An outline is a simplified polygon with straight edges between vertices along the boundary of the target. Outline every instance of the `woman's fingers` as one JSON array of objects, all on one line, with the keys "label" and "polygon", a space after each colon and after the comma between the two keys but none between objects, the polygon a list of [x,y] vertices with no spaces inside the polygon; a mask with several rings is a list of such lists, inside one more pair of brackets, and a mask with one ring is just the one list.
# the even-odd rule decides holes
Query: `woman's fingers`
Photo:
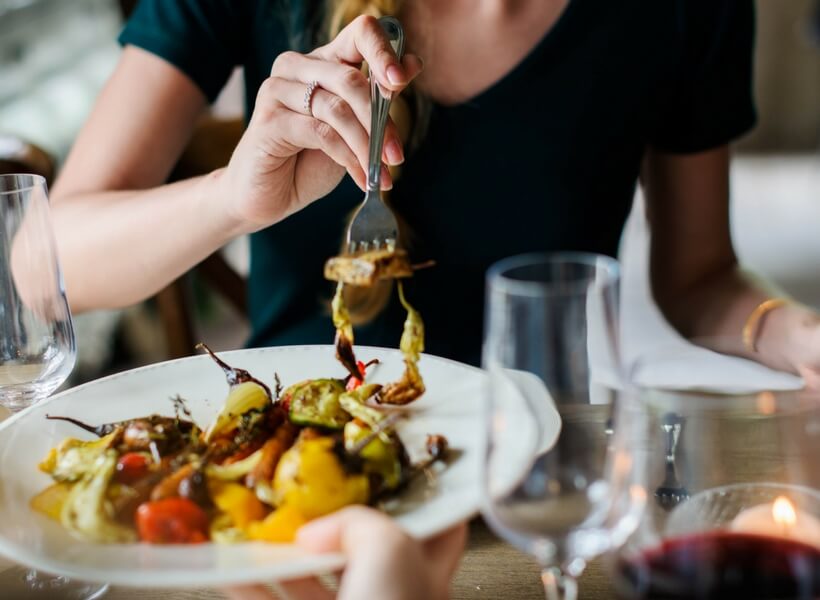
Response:
[{"label": "woman's fingers", "polygon": [[[328,61],[294,52],[285,52],[278,56],[271,70],[271,79],[282,79],[294,82],[303,86],[288,105],[297,104],[295,111],[304,112],[304,94],[309,82],[316,81],[319,87],[313,97],[321,89],[341,98],[348,106],[359,123],[369,135],[371,122],[370,97],[370,85],[368,80],[360,70],[353,66]],[[390,164],[398,164],[404,159],[401,150],[401,141],[394,123],[388,119],[385,135],[385,147],[391,150],[383,154],[383,159]],[[400,152],[394,151],[397,146]]]},{"label": "woman's fingers", "polygon": [[371,72],[375,74],[379,83],[386,88],[396,92],[403,90],[421,70],[421,63],[415,56],[407,55],[408,60],[399,61],[384,31],[376,18],[364,15],[357,18],[341,31],[333,41],[326,45],[317,49],[313,54],[325,59],[356,65],[367,62]]},{"label": "woman's fingers", "polygon": [[468,530],[466,523],[461,523],[455,527],[435,537],[424,542],[424,553],[426,561],[435,572],[442,583],[448,582],[452,577],[458,565],[466,543]]},{"label": "woman's fingers", "polygon": [[[346,169],[361,188],[365,185],[365,176],[364,171],[356,155],[339,134],[331,125],[313,117],[298,113],[281,106],[269,123],[267,137],[284,147],[275,149],[285,155],[292,155],[304,149],[320,150],[338,164]],[[386,189],[393,185],[388,172],[388,179],[384,180]]]},{"label": "woman's fingers", "polygon": [[319,87],[314,90],[309,102],[309,106],[306,106],[306,85],[301,83],[273,77],[276,90],[275,95],[282,104],[293,112],[311,115],[315,118],[328,124],[338,133],[356,156],[363,169],[367,169],[368,157],[368,133],[357,119],[350,105],[342,98]]}]

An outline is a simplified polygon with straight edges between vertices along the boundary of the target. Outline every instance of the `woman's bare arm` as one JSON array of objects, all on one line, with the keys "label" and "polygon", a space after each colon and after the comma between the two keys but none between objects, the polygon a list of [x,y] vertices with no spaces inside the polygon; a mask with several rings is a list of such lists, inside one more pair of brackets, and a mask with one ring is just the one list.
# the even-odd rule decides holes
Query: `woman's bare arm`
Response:
[{"label": "woman's bare arm", "polygon": [[74,311],[128,305],[149,296],[227,242],[234,233],[226,208],[209,181],[219,174],[162,186],[187,142],[195,122],[207,102],[197,86],[172,65],[143,50],[128,46],[70,153],[51,195],[55,227],[68,296]]},{"label": "woman's bare arm", "polygon": [[756,352],[751,352],[742,344],[742,331],[749,316],[762,301],[779,294],[770,287],[739,268],[731,240],[729,217],[729,149],[724,147],[692,155],[672,155],[649,150],[642,177],[647,199],[647,212],[652,234],[650,268],[653,295],[666,317],[686,338],[720,336],[731,343],[717,349],[757,360],[775,368],[797,372],[820,367],[820,317],[808,308],[795,304],[774,309],[761,323]]},{"label": "woman's bare arm", "polygon": [[[400,63],[376,18],[363,16],[346,27],[334,40],[306,55],[286,51],[278,56],[256,97],[254,113],[227,167],[202,177],[162,186],[186,143],[205,102],[203,94],[184,74],[158,57],[129,46],[78,139],[52,194],[55,224],[69,299],[75,311],[128,305],[149,296],[234,237],[272,225],[330,192],[347,172],[363,187],[369,134],[370,85],[357,65],[366,61],[382,86],[398,94],[421,70],[419,58],[407,53]],[[401,140],[390,122],[384,145],[398,150],[385,162],[401,163]],[[306,111],[303,95],[309,82],[319,82]],[[382,185],[392,184],[385,166]]]}]

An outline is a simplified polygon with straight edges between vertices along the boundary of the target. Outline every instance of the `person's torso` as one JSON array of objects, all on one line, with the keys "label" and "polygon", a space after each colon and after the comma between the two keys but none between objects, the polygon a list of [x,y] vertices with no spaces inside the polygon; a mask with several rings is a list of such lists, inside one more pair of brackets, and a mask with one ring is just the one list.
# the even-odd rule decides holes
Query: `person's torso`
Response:
[{"label": "person's torso", "polygon": [[[668,38],[675,35],[674,4],[649,0],[602,3],[595,0],[571,0],[561,17],[519,64],[483,93],[455,106],[433,105],[428,129],[420,145],[409,154],[390,198],[411,229],[411,255],[415,261],[434,259],[435,267],[418,272],[407,288],[408,297],[427,322],[427,352],[478,363],[482,325],[484,274],[489,265],[500,258],[526,252],[580,250],[614,255],[631,202],[642,155],[653,119],[657,118],[657,99],[666,84],[668,66],[677,62],[677,48]],[[364,195],[347,176],[331,194],[291,217],[252,236],[250,308],[254,331],[250,344],[330,343],[334,333],[327,308],[333,287],[322,278],[324,260],[338,252],[346,220]],[[252,99],[277,55],[286,48],[269,40],[290,40],[290,46],[309,44],[300,32],[305,14],[265,10],[256,19],[246,70],[248,97]],[[357,329],[356,343],[397,346],[404,316],[396,301],[371,324]]]}]

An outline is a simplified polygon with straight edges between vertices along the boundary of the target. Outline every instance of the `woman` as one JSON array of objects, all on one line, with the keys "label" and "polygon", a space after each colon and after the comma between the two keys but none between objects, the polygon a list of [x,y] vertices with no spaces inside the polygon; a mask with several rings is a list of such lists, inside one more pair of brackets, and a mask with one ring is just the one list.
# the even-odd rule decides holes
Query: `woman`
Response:
[{"label": "woman", "polygon": [[[358,67],[364,59],[381,84],[403,96],[408,102],[388,131],[383,159],[402,168],[398,179],[384,178],[391,202],[404,221],[403,237],[415,260],[435,259],[436,267],[418,273],[407,292],[427,322],[429,352],[476,363],[480,352],[484,273],[490,262],[523,251],[580,250],[614,255],[639,174],[646,190],[652,234],[652,285],[656,300],[671,323],[686,336],[730,335],[738,342],[728,350],[778,368],[815,376],[820,365],[820,318],[806,307],[777,301],[739,271],[728,230],[728,144],[753,126],[755,116],[751,95],[752,0],[601,1],[591,0],[321,0],[301,2],[282,0],[142,0],[121,36],[124,54],[66,163],[52,195],[68,295],[75,310],[128,305],[146,298],[234,237],[251,233],[250,312],[253,328],[250,345],[329,342],[333,336],[326,306],[332,287],[322,279],[322,262],[337,252],[348,214],[362,198],[369,124],[368,84]],[[235,64],[245,66],[249,124],[228,166],[201,178],[163,185],[204,106],[215,98]],[[404,313],[393,301],[356,331],[358,343],[396,346]],[[354,15],[383,12],[397,13],[407,28],[408,53],[399,64],[372,18]]]}]

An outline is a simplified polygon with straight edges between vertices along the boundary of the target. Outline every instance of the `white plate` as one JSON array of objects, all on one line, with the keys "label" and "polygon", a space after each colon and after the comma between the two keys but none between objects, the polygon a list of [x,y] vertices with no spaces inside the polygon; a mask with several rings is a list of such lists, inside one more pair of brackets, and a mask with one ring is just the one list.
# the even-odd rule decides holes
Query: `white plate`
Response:
[{"label": "white plate", "polygon": [[[96,424],[144,416],[153,413],[173,415],[170,398],[179,394],[186,400],[198,425],[206,425],[220,407],[228,389],[222,370],[204,355],[154,365],[119,374],[67,390],[1,423],[0,429],[0,554],[38,569],[84,580],[139,587],[208,586],[291,578],[340,568],[344,560],[338,555],[309,555],[290,545],[251,543],[228,545],[161,546],[142,544],[102,545],[75,539],[57,523],[29,509],[30,498],[49,484],[51,479],[36,468],[49,449],[66,437],[92,438],[86,432],[66,422],[46,420],[45,414],[68,416]],[[424,539],[476,514],[481,498],[480,479],[483,452],[482,389],[484,374],[481,370],[445,359],[424,355],[419,365],[428,391],[406,409],[414,414],[398,426],[409,451],[424,443],[427,433],[442,433],[460,455],[439,474],[434,486],[423,482],[404,491],[390,511],[409,534]],[[309,378],[345,375],[330,346],[296,346],[226,352],[219,355],[232,366],[246,369],[259,379],[271,385],[275,371],[285,386]],[[372,381],[385,383],[397,379],[404,368],[399,351],[357,346],[358,359],[378,358],[382,363],[372,371]]]}]

